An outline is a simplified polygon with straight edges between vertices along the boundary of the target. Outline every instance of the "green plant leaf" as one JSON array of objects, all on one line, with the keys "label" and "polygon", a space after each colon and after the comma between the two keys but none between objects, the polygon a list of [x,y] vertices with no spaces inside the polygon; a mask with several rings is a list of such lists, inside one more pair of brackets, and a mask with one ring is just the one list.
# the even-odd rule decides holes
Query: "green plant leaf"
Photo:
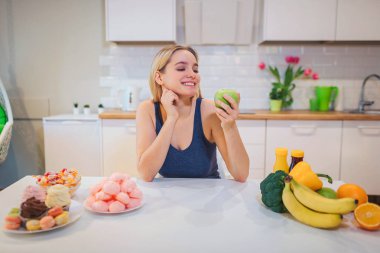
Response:
[{"label": "green plant leaf", "polygon": [[272,74],[275,78],[277,82],[281,82],[280,77],[279,71],[278,71],[277,67],[273,68],[272,66],[269,66],[269,69]]}]

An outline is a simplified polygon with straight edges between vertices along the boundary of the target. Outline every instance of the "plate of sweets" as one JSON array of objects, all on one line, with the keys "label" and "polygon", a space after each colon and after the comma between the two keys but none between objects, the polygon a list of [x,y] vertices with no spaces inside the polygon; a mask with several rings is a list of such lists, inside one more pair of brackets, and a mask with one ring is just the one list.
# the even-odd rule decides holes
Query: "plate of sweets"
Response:
[{"label": "plate of sweets", "polygon": [[43,175],[41,175],[33,176],[37,179],[36,182],[37,184],[45,188],[49,188],[49,187],[54,185],[59,184],[63,185],[69,188],[69,192],[71,196],[73,196],[75,192],[79,187],[81,182],[81,177],[79,173],[76,169],[70,169],[64,168],[57,172],[47,172]]},{"label": "plate of sweets", "polygon": [[4,224],[3,231],[8,233],[21,234],[30,234],[44,232],[60,228],[74,222],[80,218],[83,208],[79,202],[72,200],[69,192],[69,188],[63,185],[57,184],[46,189],[37,185],[30,185],[26,187],[23,193],[20,206],[11,208],[9,213],[4,218]]},{"label": "plate of sweets", "polygon": [[85,201],[84,205],[86,209],[90,211],[95,213],[108,214],[115,214],[129,212],[137,209],[143,206],[143,194],[137,185],[135,180],[126,174],[120,173],[114,173],[109,177],[103,178],[101,181],[90,188],[90,194]]}]

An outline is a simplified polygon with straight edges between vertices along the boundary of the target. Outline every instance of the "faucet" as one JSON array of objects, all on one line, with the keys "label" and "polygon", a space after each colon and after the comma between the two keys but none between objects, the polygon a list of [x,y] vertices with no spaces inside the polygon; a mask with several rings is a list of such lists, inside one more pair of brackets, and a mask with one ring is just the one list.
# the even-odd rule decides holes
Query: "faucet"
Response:
[{"label": "faucet", "polygon": [[378,78],[376,79],[380,80],[380,76],[376,74],[372,74],[368,76],[364,79],[361,89],[361,91],[360,98],[358,110],[360,113],[364,112],[364,110],[365,106],[369,106],[375,103],[373,102],[375,101],[368,101],[364,100],[364,91],[365,85],[368,80],[373,77]]}]

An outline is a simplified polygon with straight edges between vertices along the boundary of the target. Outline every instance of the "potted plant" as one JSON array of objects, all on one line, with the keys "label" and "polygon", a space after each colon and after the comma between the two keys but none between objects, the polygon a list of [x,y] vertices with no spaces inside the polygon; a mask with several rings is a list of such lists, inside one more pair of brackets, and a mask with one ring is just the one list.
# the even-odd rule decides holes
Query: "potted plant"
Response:
[{"label": "potted plant", "polygon": [[104,112],[104,106],[101,104],[99,104],[98,107],[98,112],[99,114],[103,112]]},{"label": "potted plant", "polygon": [[[295,88],[294,80],[295,80],[303,76],[306,78],[311,78],[315,80],[319,79],[318,73],[313,73],[311,68],[304,69],[304,68],[300,66],[296,69],[295,67],[299,62],[300,58],[295,56],[289,56],[284,59],[288,65],[287,66],[282,79],[278,68],[276,67],[268,66],[268,70],[273,76],[275,80],[272,83],[272,88],[269,94],[270,101],[271,111],[279,111],[283,108],[288,108],[292,105],[293,101],[292,92]],[[265,70],[266,66],[264,62],[260,62],[259,67],[261,70]]]},{"label": "potted plant", "polygon": [[85,104],[84,107],[84,114],[86,115],[90,115],[91,114],[90,105],[89,104]]},{"label": "potted plant", "polygon": [[78,108],[79,104],[76,102],[74,102],[73,105],[73,114],[78,115],[79,113],[79,106]]}]

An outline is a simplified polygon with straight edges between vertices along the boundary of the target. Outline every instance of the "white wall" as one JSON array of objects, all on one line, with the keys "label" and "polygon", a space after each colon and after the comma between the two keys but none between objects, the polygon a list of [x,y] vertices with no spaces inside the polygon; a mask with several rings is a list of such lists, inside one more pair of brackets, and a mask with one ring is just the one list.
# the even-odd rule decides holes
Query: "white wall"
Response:
[{"label": "white wall", "polygon": [[[110,96],[112,87],[119,85],[117,80],[146,79],[153,56],[162,45],[133,45],[123,44],[119,45],[105,42],[104,21],[104,0],[0,0],[0,75],[12,100],[16,118],[14,134],[9,159],[0,166],[0,188],[5,186],[23,176],[29,174],[41,173],[44,169],[43,142],[41,117],[45,116],[71,112],[72,102],[78,102],[82,105],[89,103],[94,110],[102,97]],[[200,56],[200,66],[203,94],[211,98],[216,89],[227,86],[237,88],[243,95],[242,108],[268,108],[268,94],[270,87],[270,77],[257,69],[257,65],[261,60],[271,64],[280,65],[284,63],[284,57],[288,55],[297,55],[301,57],[301,65],[315,69],[319,73],[321,80],[314,85],[334,83],[345,87],[346,103],[351,107],[357,103],[361,81],[367,74],[380,73],[380,46],[356,45],[300,45],[258,46],[255,42],[247,46],[196,46]],[[300,83],[294,93],[296,99],[295,108],[306,108],[305,95],[308,95],[310,83]],[[178,0],[177,15],[179,21],[177,27],[179,43],[184,43],[183,0]],[[379,86],[376,82],[370,89],[369,95],[373,99],[380,99]]]},{"label": "white wall", "polygon": [[12,103],[13,110],[16,118],[11,147],[7,161],[0,166],[0,188],[5,186],[25,175],[39,173],[44,170],[43,139],[41,117],[51,115],[70,112],[73,102],[77,101],[82,104],[89,104],[95,109],[101,98],[109,92],[99,86],[100,68],[98,62],[103,47],[107,46],[104,40],[104,0],[0,0],[0,74]]}]

